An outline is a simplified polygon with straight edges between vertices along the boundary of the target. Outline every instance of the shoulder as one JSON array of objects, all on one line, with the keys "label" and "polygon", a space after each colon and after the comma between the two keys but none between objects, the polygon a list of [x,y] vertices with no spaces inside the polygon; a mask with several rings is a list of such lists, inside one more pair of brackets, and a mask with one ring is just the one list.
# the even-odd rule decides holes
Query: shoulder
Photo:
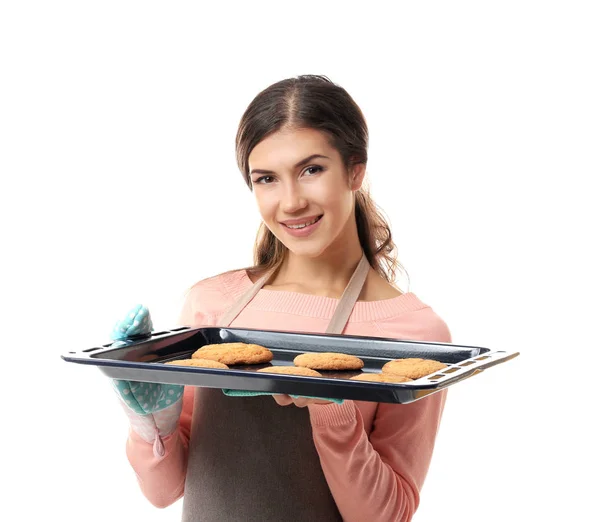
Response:
[{"label": "shoulder", "polygon": [[384,318],[379,319],[375,322],[379,330],[390,337],[414,340],[447,343],[452,343],[452,336],[448,325],[444,319],[429,305],[420,300],[414,293],[408,292],[399,299],[393,299],[387,302],[397,304],[395,312]]},{"label": "shoulder", "polygon": [[240,269],[219,274],[200,280],[195,283],[185,291],[184,300],[184,307],[188,308],[191,314],[200,314],[211,316],[219,315],[232,305],[235,301],[244,291],[248,284],[248,278],[245,270]]},{"label": "shoulder", "polygon": [[386,280],[372,268],[369,271],[364,287],[359,297],[359,300],[368,301],[378,301],[395,298],[403,294],[397,287]]}]

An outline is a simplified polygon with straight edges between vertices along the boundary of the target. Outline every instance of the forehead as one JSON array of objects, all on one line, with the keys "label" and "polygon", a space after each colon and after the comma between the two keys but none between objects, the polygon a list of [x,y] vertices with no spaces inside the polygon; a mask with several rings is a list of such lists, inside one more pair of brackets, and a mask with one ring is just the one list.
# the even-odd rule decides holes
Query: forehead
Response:
[{"label": "forehead", "polygon": [[294,129],[278,131],[268,136],[255,146],[248,158],[250,169],[267,169],[274,170],[278,167],[283,168],[292,166],[300,160],[314,154],[321,154],[333,158],[339,157],[338,153],[329,143],[325,134],[315,129]]}]

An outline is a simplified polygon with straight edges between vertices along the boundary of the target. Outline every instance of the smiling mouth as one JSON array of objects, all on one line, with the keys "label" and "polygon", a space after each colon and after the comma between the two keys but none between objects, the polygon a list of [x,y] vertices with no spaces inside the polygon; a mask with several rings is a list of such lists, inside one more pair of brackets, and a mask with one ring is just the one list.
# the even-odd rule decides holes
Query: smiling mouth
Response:
[{"label": "smiling mouth", "polygon": [[303,224],[291,225],[287,225],[283,224],[288,228],[293,229],[302,229],[315,223],[319,221],[323,216],[322,215],[308,222]]}]

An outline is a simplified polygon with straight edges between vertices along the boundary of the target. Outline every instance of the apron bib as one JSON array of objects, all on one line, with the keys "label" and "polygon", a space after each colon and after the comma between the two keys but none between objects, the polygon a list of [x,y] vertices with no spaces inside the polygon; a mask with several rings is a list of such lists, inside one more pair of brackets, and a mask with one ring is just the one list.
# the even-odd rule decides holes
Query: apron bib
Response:
[{"label": "apron bib", "polygon": [[[187,472],[183,504],[183,522],[278,522],[289,520],[296,522],[325,522],[342,520],[323,473],[318,454],[314,445],[308,409],[293,406],[281,407],[269,396],[245,397],[228,397],[219,389],[197,387],[195,391]],[[325,333],[341,334],[364,285],[370,266],[364,253],[339,302]],[[255,283],[224,315],[219,322],[221,327],[228,327],[266,283],[274,273],[273,268]]]}]

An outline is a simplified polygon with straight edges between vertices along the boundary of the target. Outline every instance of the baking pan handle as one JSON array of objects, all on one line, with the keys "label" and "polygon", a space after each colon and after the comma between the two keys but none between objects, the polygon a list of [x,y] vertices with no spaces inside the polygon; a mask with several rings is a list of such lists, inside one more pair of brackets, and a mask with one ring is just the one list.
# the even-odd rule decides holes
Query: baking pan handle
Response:
[{"label": "baking pan handle", "polygon": [[415,381],[410,385],[421,386],[426,383],[436,385],[434,389],[423,389],[418,391],[419,398],[471,377],[491,367],[505,362],[517,357],[521,353],[517,352],[496,351],[486,353],[449,366],[445,369]]}]

